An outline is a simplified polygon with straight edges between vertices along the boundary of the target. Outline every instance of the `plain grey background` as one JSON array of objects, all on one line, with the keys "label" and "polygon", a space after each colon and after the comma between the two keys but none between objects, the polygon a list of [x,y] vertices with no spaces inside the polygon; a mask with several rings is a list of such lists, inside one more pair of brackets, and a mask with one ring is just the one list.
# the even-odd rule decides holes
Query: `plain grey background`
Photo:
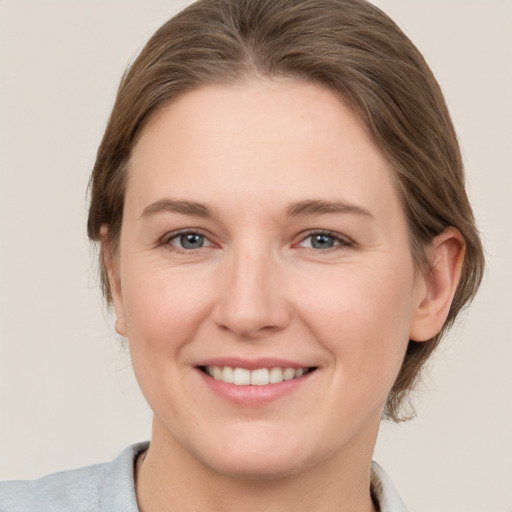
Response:
[{"label": "plain grey background", "polygon": [[[33,478],[57,470],[109,460],[130,443],[149,438],[151,414],[138,391],[128,357],[114,331],[112,319],[104,310],[97,284],[95,260],[85,234],[87,179],[121,74],[154,30],[188,1],[173,0],[108,0],[70,1],[0,0],[0,479]],[[468,188],[487,250],[488,273],[475,303],[444,343],[430,365],[416,397],[418,418],[404,425],[383,425],[375,456],[392,477],[411,512],[510,512],[512,508],[512,221],[512,0],[375,0],[416,43],[435,72],[444,91],[459,134],[468,174]]]}]

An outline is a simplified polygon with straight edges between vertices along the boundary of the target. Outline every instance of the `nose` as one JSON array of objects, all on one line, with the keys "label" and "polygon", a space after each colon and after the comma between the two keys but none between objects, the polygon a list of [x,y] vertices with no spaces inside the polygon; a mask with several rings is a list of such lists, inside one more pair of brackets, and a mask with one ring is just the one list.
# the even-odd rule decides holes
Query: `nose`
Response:
[{"label": "nose", "polygon": [[285,296],[282,280],[282,270],[276,260],[268,252],[247,250],[234,255],[226,261],[223,274],[221,295],[215,307],[214,318],[219,327],[230,332],[241,339],[261,339],[283,329],[290,323],[291,311]]}]

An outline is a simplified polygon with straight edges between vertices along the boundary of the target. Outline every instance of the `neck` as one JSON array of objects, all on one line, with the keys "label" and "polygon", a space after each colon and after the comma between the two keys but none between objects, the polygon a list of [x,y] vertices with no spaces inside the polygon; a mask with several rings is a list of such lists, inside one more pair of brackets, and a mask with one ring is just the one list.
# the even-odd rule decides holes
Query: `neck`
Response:
[{"label": "neck", "polygon": [[169,512],[178,510],[185,512],[200,510],[207,512],[221,512],[256,511],[277,512],[282,510],[336,512],[376,512],[370,494],[370,475],[371,451],[362,458],[360,450],[352,450],[350,446],[343,455],[320,461],[313,466],[294,474],[251,478],[222,474],[204,465],[174,440],[162,439],[161,427],[155,420],[151,444],[148,452],[139,458],[136,470],[136,489],[140,512]]}]

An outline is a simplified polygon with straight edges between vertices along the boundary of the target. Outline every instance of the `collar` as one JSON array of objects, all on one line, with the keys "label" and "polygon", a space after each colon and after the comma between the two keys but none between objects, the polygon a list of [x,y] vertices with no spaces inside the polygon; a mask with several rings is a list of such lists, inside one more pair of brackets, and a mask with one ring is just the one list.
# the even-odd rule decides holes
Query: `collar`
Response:
[{"label": "collar", "polygon": [[[149,447],[149,442],[143,442],[128,447],[115,459],[108,466],[104,474],[99,495],[100,512],[120,511],[125,512],[139,512],[136,498],[134,480],[134,467],[138,456]],[[372,462],[371,471],[371,484],[372,494],[379,506],[380,512],[408,512],[391,480],[386,473],[376,462]]]},{"label": "collar", "polygon": [[405,505],[399,495],[390,478],[380,465],[373,461],[371,468],[371,486],[372,494],[379,506],[380,512],[407,512]]}]

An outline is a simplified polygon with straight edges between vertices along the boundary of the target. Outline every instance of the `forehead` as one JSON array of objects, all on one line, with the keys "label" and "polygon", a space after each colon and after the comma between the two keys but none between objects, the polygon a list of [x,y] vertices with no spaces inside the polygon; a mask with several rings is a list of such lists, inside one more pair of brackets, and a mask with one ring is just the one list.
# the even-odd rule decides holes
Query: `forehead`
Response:
[{"label": "forehead", "polygon": [[309,197],[357,202],[365,206],[380,204],[384,208],[391,202],[398,202],[390,166],[355,113],[333,92],[316,84],[284,79],[280,80],[256,80],[234,86],[205,86],[183,94],[155,115],[145,128],[132,154],[126,201],[135,201],[139,209],[160,197],[168,196],[188,199],[192,195],[194,200],[210,203],[216,202],[226,206],[244,201],[253,206],[266,204],[270,200],[276,205]]}]

